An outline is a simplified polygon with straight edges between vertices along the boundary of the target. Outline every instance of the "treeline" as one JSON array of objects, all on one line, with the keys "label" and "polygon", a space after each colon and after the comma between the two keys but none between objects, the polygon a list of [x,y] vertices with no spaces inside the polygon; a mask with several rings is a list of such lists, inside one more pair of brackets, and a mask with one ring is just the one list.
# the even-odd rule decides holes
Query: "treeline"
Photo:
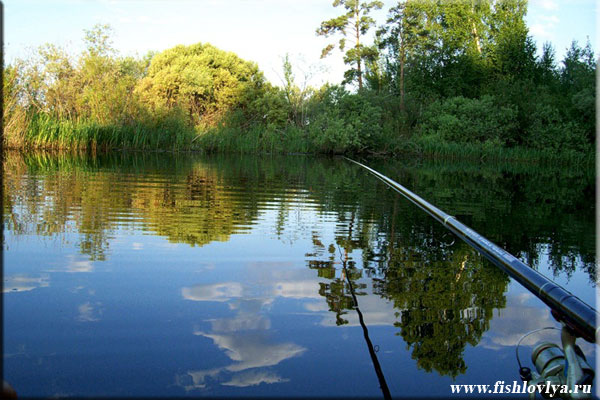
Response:
[{"label": "treeline", "polygon": [[[543,46],[540,56],[525,24],[526,0],[488,1],[402,1],[388,11],[387,21],[379,27],[369,14],[383,5],[378,1],[335,0],[334,6],[344,9],[339,17],[323,22],[316,34],[334,38],[349,68],[342,84],[313,88],[295,79],[293,68],[287,57],[283,62],[281,87],[270,84],[255,64],[207,44],[182,46],[136,58],[120,56],[111,45],[109,26],[96,26],[85,33],[85,50],[75,58],[53,45],[42,46],[31,58],[14,61],[4,69],[4,145],[10,147],[87,148],[201,149],[207,151],[270,152],[369,153],[392,154],[405,152],[499,158],[593,159],[595,135],[595,60],[589,42],[584,48],[574,41],[560,64],[550,43]],[[364,39],[376,31],[373,45]],[[323,57],[331,53],[333,43],[324,49]]]}]

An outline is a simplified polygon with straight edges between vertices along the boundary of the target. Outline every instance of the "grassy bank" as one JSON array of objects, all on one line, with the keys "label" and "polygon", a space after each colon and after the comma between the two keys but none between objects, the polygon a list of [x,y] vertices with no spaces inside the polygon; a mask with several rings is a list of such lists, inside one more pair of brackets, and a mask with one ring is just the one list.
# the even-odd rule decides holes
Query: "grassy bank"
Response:
[{"label": "grassy bank", "polygon": [[29,150],[41,149],[48,150],[95,151],[130,150],[179,151],[195,151],[208,153],[275,154],[288,154],[292,153],[317,154],[378,155],[386,157],[408,157],[485,162],[512,162],[541,164],[594,165],[595,153],[570,150],[544,150],[519,147],[508,148],[494,142],[476,143],[459,143],[445,141],[435,137],[393,135],[389,132],[380,134],[381,150],[375,152],[368,148],[338,150],[334,142],[325,146],[309,128],[301,129],[292,125],[280,129],[264,127],[259,125],[243,129],[239,127],[220,126],[204,130],[185,125],[176,119],[165,119],[155,122],[121,124],[103,124],[89,120],[74,121],[54,118],[46,114],[37,114],[32,117],[21,135],[9,134],[5,139],[6,148]]},{"label": "grassy bank", "polygon": [[257,127],[247,131],[230,128],[215,129],[198,136],[194,148],[208,153],[235,153],[254,154],[259,153],[282,154],[298,153],[319,154],[376,155],[387,157],[410,157],[446,160],[460,160],[482,162],[512,162],[536,164],[583,165],[593,167],[595,160],[595,151],[582,152],[569,149],[558,150],[550,149],[534,149],[518,146],[510,148],[494,142],[474,143],[461,143],[444,141],[434,137],[418,137],[394,136],[390,134],[381,134],[387,139],[378,152],[367,148],[361,151],[351,150],[340,152],[331,147],[319,147],[309,130],[301,130],[293,126],[286,129],[272,130]]}]

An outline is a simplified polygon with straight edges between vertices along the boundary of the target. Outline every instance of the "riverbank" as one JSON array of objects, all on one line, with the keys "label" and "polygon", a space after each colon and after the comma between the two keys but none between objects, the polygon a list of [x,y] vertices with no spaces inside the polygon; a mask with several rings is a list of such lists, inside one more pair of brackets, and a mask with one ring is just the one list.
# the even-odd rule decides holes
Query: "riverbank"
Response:
[{"label": "riverbank", "polygon": [[137,122],[126,124],[103,124],[89,120],[77,122],[54,118],[46,114],[32,116],[22,135],[9,134],[4,137],[5,148],[25,151],[36,150],[57,150],[64,151],[107,152],[119,150],[169,151],[182,152],[261,154],[336,154],[391,157],[411,157],[450,160],[460,160],[494,162],[512,162],[540,164],[583,165],[592,166],[595,162],[595,153],[575,151],[571,149],[553,150],[532,149],[518,146],[509,148],[492,141],[481,143],[461,143],[444,141],[434,136],[400,135],[395,136],[387,132],[381,132],[380,136],[385,139],[385,144],[378,151],[368,148],[338,150],[333,142],[329,145],[319,144],[317,138],[309,130],[291,126],[280,129],[274,129],[258,125],[247,129],[223,126],[203,130],[187,125],[176,119],[159,119],[155,121]]}]

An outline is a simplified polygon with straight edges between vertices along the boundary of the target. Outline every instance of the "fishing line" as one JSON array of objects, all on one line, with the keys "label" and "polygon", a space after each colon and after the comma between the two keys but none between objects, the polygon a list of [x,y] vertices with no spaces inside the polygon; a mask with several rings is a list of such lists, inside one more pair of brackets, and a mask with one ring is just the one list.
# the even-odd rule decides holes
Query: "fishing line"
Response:
[{"label": "fishing line", "polygon": [[529,332],[523,335],[519,340],[516,346],[516,356],[519,367],[521,370],[522,366],[520,361],[519,352],[519,347],[522,341],[527,337],[535,333],[545,330],[561,330],[555,327],[544,327],[542,328],[536,329]]},{"label": "fishing line", "polygon": [[346,266],[347,260],[343,259],[340,247],[338,245],[338,250],[340,254],[340,258],[342,263],[342,267],[348,283],[351,295],[353,299],[354,307],[357,312],[359,318],[359,322],[362,328],[364,337],[368,347],[369,352],[383,395],[385,400],[391,400],[392,397],[376,354],[380,348],[377,344],[377,350],[376,351],[370,339],[367,326],[364,321],[363,315],[359,308],[357,298]]}]

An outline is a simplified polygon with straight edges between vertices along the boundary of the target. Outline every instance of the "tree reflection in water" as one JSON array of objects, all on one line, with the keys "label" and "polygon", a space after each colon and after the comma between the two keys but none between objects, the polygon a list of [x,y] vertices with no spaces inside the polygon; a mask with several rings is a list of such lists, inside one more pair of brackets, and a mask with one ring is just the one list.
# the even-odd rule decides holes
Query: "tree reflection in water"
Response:
[{"label": "tree reflection in water", "polygon": [[[434,370],[443,375],[456,376],[467,371],[463,353],[467,345],[476,346],[489,325],[494,309],[502,309],[506,302],[504,294],[509,282],[508,276],[493,266],[484,262],[480,255],[464,243],[454,243],[449,246],[430,246],[434,238],[422,235],[396,236],[383,248],[372,247],[377,242],[369,240],[368,229],[358,229],[352,234],[352,223],[346,233],[336,237],[336,243],[346,255],[359,248],[363,256],[363,266],[359,269],[354,261],[349,261],[348,278],[355,288],[366,289],[366,284],[361,281],[364,271],[368,272],[372,281],[373,293],[391,302],[396,310],[397,321],[393,324],[400,329],[398,333],[404,339],[419,367],[429,372]],[[353,308],[353,301],[343,275],[336,277],[336,247],[332,243],[326,248],[313,233],[314,259],[308,260],[309,268],[318,270],[318,277],[330,278],[330,283],[321,283],[320,294],[325,297],[330,311],[335,312],[337,326],[349,322],[342,317]],[[356,290],[356,296],[365,296],[367,292]]]}]

